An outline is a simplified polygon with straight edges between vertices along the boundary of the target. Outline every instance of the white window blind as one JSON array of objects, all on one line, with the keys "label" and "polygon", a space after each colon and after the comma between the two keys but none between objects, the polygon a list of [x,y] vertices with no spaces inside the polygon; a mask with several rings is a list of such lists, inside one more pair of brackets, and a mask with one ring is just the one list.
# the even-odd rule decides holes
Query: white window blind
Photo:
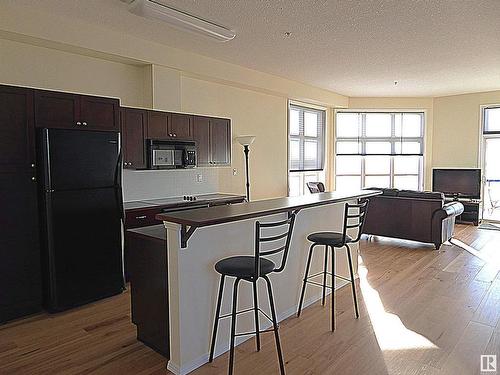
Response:
[{"label": "white window blind", "polygon": [[420,112],[338,112],[336,124],[337,134],[336,150],[337,155],[411,155],[422,156],[424,151],[423,146],[424,113]]},{"label": "white window blind", "polygon": [[336,190],[351,189],[357,189],[367,187],[392,187],[402,189],[422,190],[423,186],[424,120],[424,112],[358,112],[338,111],[336,117],[336,157],[335,162]]},{"label": "white window blind", "polygon": [[322,110],[291,104],[289,110],[289,168],[290,172],[309,171],[318,171],[324,169],[324,145],[325,123],[326,112]]},{"label": "white window blind", "polygon": [[500,107],[489,107],[484,109],[484,123],[483,134],[500,134]]}]

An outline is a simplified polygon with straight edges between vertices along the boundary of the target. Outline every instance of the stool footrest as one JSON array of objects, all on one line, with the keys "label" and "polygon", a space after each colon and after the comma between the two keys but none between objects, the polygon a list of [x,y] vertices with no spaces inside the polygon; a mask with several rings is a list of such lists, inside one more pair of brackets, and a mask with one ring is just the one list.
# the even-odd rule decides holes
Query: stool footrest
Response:
[{"label": "stool footrest", "polygon": [[[318,276],[324,273],[319,273],[321,274],[317,274],[306,277],[304,281],[309,284],[315,285],[321,287],[325,286],[327,288],[332,289],[332,286],[328,285],[324,285],[318,282],[308,280],[310,279],[310,278]],[[334,277],[350,282],[352,282],[352,280],[348,278],[341,276],[337,275],[333,275]],[[331,275],[331,273],[329,273],[327,274]]]},{"label": "stool footrest", "polygon": [[[249,312],[253,312],[254,311],[254,307],[246,309],[236,312],[236,316],[237,315]],[[259,308],[256,309],[265,316],[271,323],[273,322],[271,317],[265,312]],[[226,314],[219,316],[219,319],[227,318],[232,316],[231,312],[230,314]]]},{"label": "stool footrest", "polygon": [[[243,336],[252,335],[256,335],[257,332],[256,331],[253,331],[249,332],[239,333],[235,334],[236,337]],[[264,330],[259,330],[259,333],[265,333],[274,332],[274,329],[272,328]],[[279,326],[278,327],[279,329]]]},{"label": "stool footrest", "polygon": [[[312,275],[307,276],[306,279],[312,278],[314,277],[321,276],[325,273],[322,271],[317,273],[316,273]],[[332,273],[327,271],[326,274],[332,276]]]}]

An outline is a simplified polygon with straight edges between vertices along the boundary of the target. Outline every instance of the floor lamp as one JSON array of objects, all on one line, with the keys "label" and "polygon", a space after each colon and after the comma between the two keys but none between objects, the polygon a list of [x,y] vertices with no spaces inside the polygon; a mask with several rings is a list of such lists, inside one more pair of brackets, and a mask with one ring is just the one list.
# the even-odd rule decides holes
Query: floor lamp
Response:
[{"label": "floor lamp", "polygon": [[246,172],[246,192],[247,200],[249,203],[250,199],[250,192],[249,171],[249,146],[254,142],[255,138],[255,136],[248,135],[246,136],[240,136],[236,137],[236,141],[241,145],[244,147],[245,160]]}]

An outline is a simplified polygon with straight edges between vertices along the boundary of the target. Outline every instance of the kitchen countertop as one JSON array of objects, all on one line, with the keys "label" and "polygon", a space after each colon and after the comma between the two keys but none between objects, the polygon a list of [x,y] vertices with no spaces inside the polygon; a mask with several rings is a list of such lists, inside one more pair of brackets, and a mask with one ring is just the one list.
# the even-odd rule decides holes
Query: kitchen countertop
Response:
[{"label": "kitchen countertop", "polygon": [[360,198],[365,198],[381,194],[383,192],[376,190],[360,190],[353,192],[341,192],[337,191],[306,195],[297,197],[287,197],[254,201],[234,205],[220,206],[205,208],[201,208],[178,212],[167,213],[163,213],[156,215],[156,219],[166,222],[171,222],[194,227],[200,227],[231,222],[298,210],[323,205],[343,202]]},{"label": "kitchen countertop", "polygon": [[219,202],[240,200],[246,197],[242,195],[219,193],[213,193],[209,194],[193,195],[197,199],[194,201],[184,200],[182,196],[178,197],[157,198],[155,199],[143,200],[124,202],[124,209],[127,210],[160,207],[169,207],[188,206],[191,204],[198,204]]}]

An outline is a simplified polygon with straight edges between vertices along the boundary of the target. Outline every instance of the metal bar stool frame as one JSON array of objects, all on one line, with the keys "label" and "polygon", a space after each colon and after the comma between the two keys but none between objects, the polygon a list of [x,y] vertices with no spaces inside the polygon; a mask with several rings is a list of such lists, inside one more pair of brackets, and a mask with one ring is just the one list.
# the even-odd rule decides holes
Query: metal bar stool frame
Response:
[{"label": "metal bar stool frame", "polygon": [[[342,240],[334,245],[325,244],[324,259],[324,267],[323,271],[309,275],[314,247],[323,245],[314,241],[310,247],[305,272],[303,280],[301,293],[297,313],[297,318],[301,315],[306,286],[308,284],[322,287],[322,305],[325,306],[326,293],[326,289],[331,289],[331,330],[335,331],[335,303],[334,299],[335,283],[335,278],[341,279],[347,281],[351,284],[355,313],[355,317],[359,319],[359,313],[352,259],[351,249],[347,243],[356,243],[360,240],[362,233],[369,201],[368,199],[358,200],[357,204],[345,203],[344,214],[343,229],[341,239]],[[348,278],[335,274],[335,248],[345,248],[347,253],[348,262],[349,266],[350,278]],[[357,228],[358,232],[356,238],[349,241],[347,230]],[[328,249],[331,248],[331,268],[332,272],[328,272]],[[318,283],[309,279],[323,275],[323,283]],[[332,281],[331,285],[327,285],[327,275],[331,276]],[[351,210],[357,210],[357,213],[352,213]]]},{"label": "metal bar stool frame", "polygon": [[[232,306],[232,312],[229,314],[220,315],[225,279],[226,275],[221,273],[218,296],[213,329],[209,358],[209,362],[213,361],[218,329],[219,320],[225,318],[231,318],[230,353],[228,374],[232,375],[234,366],[234,349],[235,337],[241,336],[252,335],[256,335],[256,349],[260,352],[260,333],[274,332],[275,339],[280,370],[280,375],[285,375],[285,369],[279,334],[279,327],[277,319],[271,282],[267,275],[260,275],[260,265],[262,257],[274,255],[281,253],[280,265],[270,272],[277,273],[282,272],[285,267],[290,247],[296,215],[296,213],[289,213],[287,220],[275,222],[264,222],[256,221],[255,226],[255,251],[254,256],[255,260],[254,267],[255,273],[250,277],[236,277],[233,285]],[[249,282],[253,284],[253,308],[237,311],[238,286],[241,280]],[[254,311],[255,331],[240,333],[236,333],[236,320],[237,316],[252,311]],[[259,308],[258,302],[257,285],[259,278],[263,278],[266,282],[271,314],[270,316]],[[287,232],[277,235],[273,235],[263,236],[263,230],[284,226],[288,226]],[[272,328],[264,330],[260,330],[259,323],[259,312],[263,314],[272,324]],[[271,250],[261,250],[261,243],[272,243],[281,240],[285,240],[284,245]]]}]

